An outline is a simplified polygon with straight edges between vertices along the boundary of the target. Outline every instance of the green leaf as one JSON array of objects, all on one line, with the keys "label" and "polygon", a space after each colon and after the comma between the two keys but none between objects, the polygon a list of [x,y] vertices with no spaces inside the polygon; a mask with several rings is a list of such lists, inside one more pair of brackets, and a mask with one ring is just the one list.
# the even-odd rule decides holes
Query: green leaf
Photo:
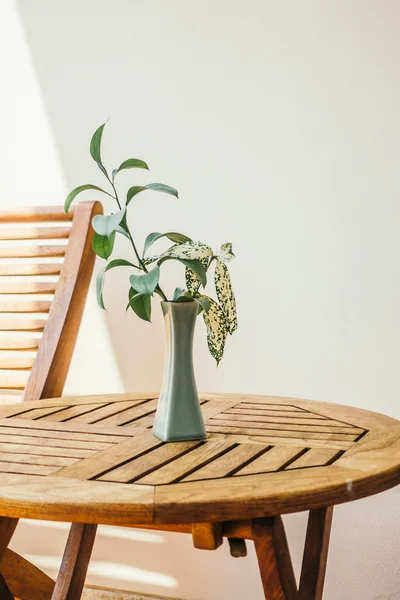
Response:
[{"label": "green leaf", "polygon": [[179,297],[184,295],[185,294],[185,290],[181,288],[177,287],[174,292],[173,295],[173,300],[174,302],[178,300]]},{"label": "green leaf", "polygon": [[[194,295],[198,292],[201,282],[195,274],[190,268],[186,268],[185,275],[187,288],[190,293]],[[209,262],[209,258],[200,259],[200,261],[203,266],[206,272]]]},{"label": "green leaf", "polygon": [[144,245],[143,256],[151,246],[156,241],[161,238],[166,237],[171,241],[175,243],[183,243],[192,240],[188,236],[175,232],[169,232],[164,234],[157,232],[153,232],[148,235]]},{"label": "green leaf", "polygon": [[125,214],[126,209],[125,208],[115,213],[110,215],[97,215],[93,217],[92,222],[93,229],[100,235],[109,237],[116,229],[120,224]]},{"label": "green leaf", "polygon": [[104,310],[106,310],[104,305],[103,296],[103,291],[104,287],[105,277],[106,268],[102,268],[99,272],[96,278],[96,294],[98,305]]},{"label": "green leaf", "polygon": [[158,284],[160,275],[160,270],[159,266],[155,266],[152,270],[145,274],[141,275],[131,275],[129,280],[132,287],[140,294],[145,294],[152,295],[154,292]]},{"label": "green leaf", "polygon": [[64,204],[64,209],[67,214],[68,214],[71,205],[76,196],[80,193],[84,191],[89,189],[99,191],[109,195],[106,191],[97,186],[90,184],[85,184],[87,185],[82,185],[77,187],[70,192],[67,197]]},{"label": "green leaf", "polygon": [[104,271],[108,271],[116,267],[121,266],[129,266],[138,269],[139,267],[124,259],[114,259],[107,264]]},{"label": "green leaf", "polygon": [[126,205],[128,205],[134,196],[141,192],[146,190],[150,190],[162,192],[178,197],[178,192],[175,188],[159,183],[153,183],[145,186],[133,186],[128,190],[127,195]]},{"label": "green leaf", "polygon": [[127,195],[126,206],[128,206],[133,197],[137,195],[139,193],[146,190],[148,188],[141,186],[133,186],[128,190]]},{"label": "green leaf", "polygon": [[[201,309],[205,311],[206,313],[210,310],[211,304],[209,298],[205,296],[199,295],[194,298],[195,301],[200,305]],[[201,311],[201,310],[199,311],[200,313]]]},{"label": "green leaf", "polygon": [[149,294],[137,293],[130,298],[129,305],[138,316],[142,319],[146,321],[151,322],[151,297]]},{"label": "green leaf", "polygon": [[211,298],[207,297],[209,301],[210,305],[208,312],[203,312],[203,316],[207,329],[207,340],[210,353],[216,361],[218,366],[223,356],[227,334],[227,327],[225,315],[221,307]]},{"label": "green leaf", "polygon": [[174,196],[178,198],[178,190],[170,186],[164,184],[158,183],[153,183],[145,186],[146,188],[147,189],[155,191],[163,192]]},{"label": "green leaf", "polygon": [[123,170],[128,169],[135,168],[139,168],[149,170],[149,168],[147,164],[142,160],[134,158],[133,158],[125,160],[117,169],[112,170],[112,174],[113,180],[117,174],[118,173]]},{"label": "green leaf", "polygon": [[92,137],[90,145],[90,153],[95,162],[102,166],[101,155],[101,142],[102,138],[103,130],[106,124],[104,123],[96,130]]},{"label": "green leaf", "polygon": [[109,237],[100,235],[98,233],[94,233],[92,241],[92,246],[95,253],[102,258],[107,260],[111,254],[113,250],[115,238],[115,231]]},{"label": "green leaf", "polygon": [[234,258],[235,258],[235,254],[232,251],[232,243],[226,243],[221,245],[221,248],[219,256],[220,260],[224,262],[228,262]]},{"label": "green leaf", "polygon": [[115,228],[115,232],[119,233],[126,237],[126,238],[130,240],[130,235],[123,226],[119,225]]},{"label": "green leaf", "polygon": [[236,302],[232,287],[231,281],[228,269],[224,262],[218,259],[217,260],[214,279],[215,286],[219,302],[226,317],[227,330],[231,335],[237,329],[238,325],[237,319]]},{"label": "green leaf", "polygon": [[158,265],[160,266],[167,260],[177,260],[190,269],[194,272],[196,276],[200,281],[203,286],[205,286],[207,282],[207,277],[206,272],[200,260],[188,260],[173,256],[162,256],[158,261]]},{"label": "green leaf", "polygon": [[129,266],[135,268],[139,268],[135,265],[124,259],[117,259],[113,260],[100,270],[96,278],[96,289],[97,301],[99,305],[102,309],[106,310],[104,305],[103,294],[105,279],[105,273],[110,270],[116,267],[121,266]]}]

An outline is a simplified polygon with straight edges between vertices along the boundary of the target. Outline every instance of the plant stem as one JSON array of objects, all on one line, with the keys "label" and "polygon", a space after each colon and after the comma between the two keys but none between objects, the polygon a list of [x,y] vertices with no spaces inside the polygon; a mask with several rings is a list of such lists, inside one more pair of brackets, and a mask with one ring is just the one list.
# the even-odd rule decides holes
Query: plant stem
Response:
[{"label": "plant stem", "polygon": [[[131,244],[140,266],[140,269],[148,273],[148,270],[145,264],[141,258],[136,247],[136,245],[130,232],[128,225],[126,221],[126,228],[125,228],[131,242]],[[114,193],[114,197],[120,210],[122,210],[121,204],[119,200],[117,191],[113,181],[109,177],[107,172],[105,171],[107,178],[113,189]],[[168,299],[159,285],[158,284],[156,289],[164,301],[168,301]]]}]

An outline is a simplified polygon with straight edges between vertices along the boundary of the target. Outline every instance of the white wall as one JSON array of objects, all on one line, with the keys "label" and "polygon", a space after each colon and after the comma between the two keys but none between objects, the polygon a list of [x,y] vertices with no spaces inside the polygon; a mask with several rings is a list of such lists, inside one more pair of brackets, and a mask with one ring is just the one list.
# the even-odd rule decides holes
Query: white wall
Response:
[{"label": "white wall", "polygon": [[[180,188],[180,201],[149,193],[131,204],[131,224],[140,241],[150,231],[176,229],[211,243],[233,240],[237,258],[232,268],[239,309],[240,331],[229,341],[225,359],[217,371],[207,353],[203,328],[199,325],[196,346],[198,382],[202,390],[266,393],[311,398],[365,407],[399,417],[400,329],[399,236],[400,80],[398,61],[400,50],[400,4],[395,0],[280,1],[262,0],[235,1],[135,0],[2,0],[0,7],[0,82],[1,145],[0,208],[15,204],[61,203],[67,190],[83,182],[103,183],[87,151],[92,130],[111,115],[104,138],[106,163],[114,166],[132,154],[150,162],[152,175],[120,174],[124,190],[132,182],[162,181]],[[189,537],[105,529],[97,539],[90,581],[193,600],[262,599],[253,552],[248,560],[232,561],[226,547],[209,554],[193,550]],[[121,272],[110,275],[106,296],[111,314],[99,314],[91,292],[66,393],[159,389],[163,360],[163,332],[159,314],[152,327],[123,314],[127,287]],[[399,600],[399,490],[392,491],[336,510],[325,600]],[[62,547],[64,529],[28,523],[19,529],[14,546],[51,570]],[[287,519],[297,567],[305,528],[303,514]]]}]

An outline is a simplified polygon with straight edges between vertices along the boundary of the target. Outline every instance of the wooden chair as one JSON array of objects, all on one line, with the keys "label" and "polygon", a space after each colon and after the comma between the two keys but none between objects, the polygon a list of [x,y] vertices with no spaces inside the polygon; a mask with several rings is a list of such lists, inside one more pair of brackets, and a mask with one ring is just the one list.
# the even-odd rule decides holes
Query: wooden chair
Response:
[{"label": "wooden chair", "polygon": [[91,246],[93,231],[91,227],[92,216],[103,212],[100,202],[82,202],[67,216],[62,207],[34,207],[0,213],[0,349],[0,396],[3,403],[18,400],[36,400],[61,396],[68,371],[80,324],[95,259]]}]

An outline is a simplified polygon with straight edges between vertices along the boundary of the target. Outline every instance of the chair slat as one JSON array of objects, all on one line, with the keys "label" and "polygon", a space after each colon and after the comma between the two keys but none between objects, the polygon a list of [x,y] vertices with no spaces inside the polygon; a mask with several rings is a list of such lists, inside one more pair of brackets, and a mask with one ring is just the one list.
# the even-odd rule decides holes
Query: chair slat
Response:
[{"label": "chair slat", "polygon": [[40,340],[39,338],[26,339],[22,338],[4,338],[0,337],[0,350],[5,351],[11,350],[28,351],[32,351],[36,350],[39,346]]},{"label": "chair slat", "polygon": [[36,319],[29,320],[27,319],[0,319],[0,331],[32,331],[39,332],[44,330],[45,325],[47,321],[46,320]]},{"label": "chair slat", "polygon": [[18,282],[4,281],[0,281],[0,294],[52,294],[55,292],[57,284],[54,282],[40,282],[22,281]]},{"label": "chair slat", "polygon": [[46,239],[48,240],[53,239],[65,239],[69,237],[71,231],[71,227],[36,227],[38,228],[24,227],[19,228],[13,227],[4,227],[0,229],[0,240],[23,240]]},{"label": "chair slat", "polygon": [[51,306],[51,302],[47,301],[33,301],[0,301],[0,313],[49,313]]},{"label": "chair slat", "polygon": [[75,210],[73,207],[67,215],[62,206],[50,206],[48,207],[25,207],[8,211],[4,211],[0,212],[0,223],[14,223],[37,222],[60,221],[72,221]]},{"label": "chair slat", "polygon": [[35,361],[35,357],[31,357],[27,356],[29,357],[24,357],[20,358],[18,357],[0,358],[0,369],[9,370],[24,370],[31,369]]},{"label": "chair slat", "polygon": [[16,246],[5,245],[0,247],[0,258],[24,258],[47,257],[61,257],[65,255],[66,249],[66,245],[54,245],[32,246],[24,246],[22,245]]},{"label": "chair slat", "polygon": [[21,390],[25,389],[29,374],[28,373],[21,374],[15,375],[4,375],[0,374],[0,389],[5,390]]},{"label": "chair slat", "polygon": [[55,275],[59,275],[61,271],[62,263],[46,264],[18,263],[0,264],[0,276],[27,276],[36,275],[40,276]]}]

